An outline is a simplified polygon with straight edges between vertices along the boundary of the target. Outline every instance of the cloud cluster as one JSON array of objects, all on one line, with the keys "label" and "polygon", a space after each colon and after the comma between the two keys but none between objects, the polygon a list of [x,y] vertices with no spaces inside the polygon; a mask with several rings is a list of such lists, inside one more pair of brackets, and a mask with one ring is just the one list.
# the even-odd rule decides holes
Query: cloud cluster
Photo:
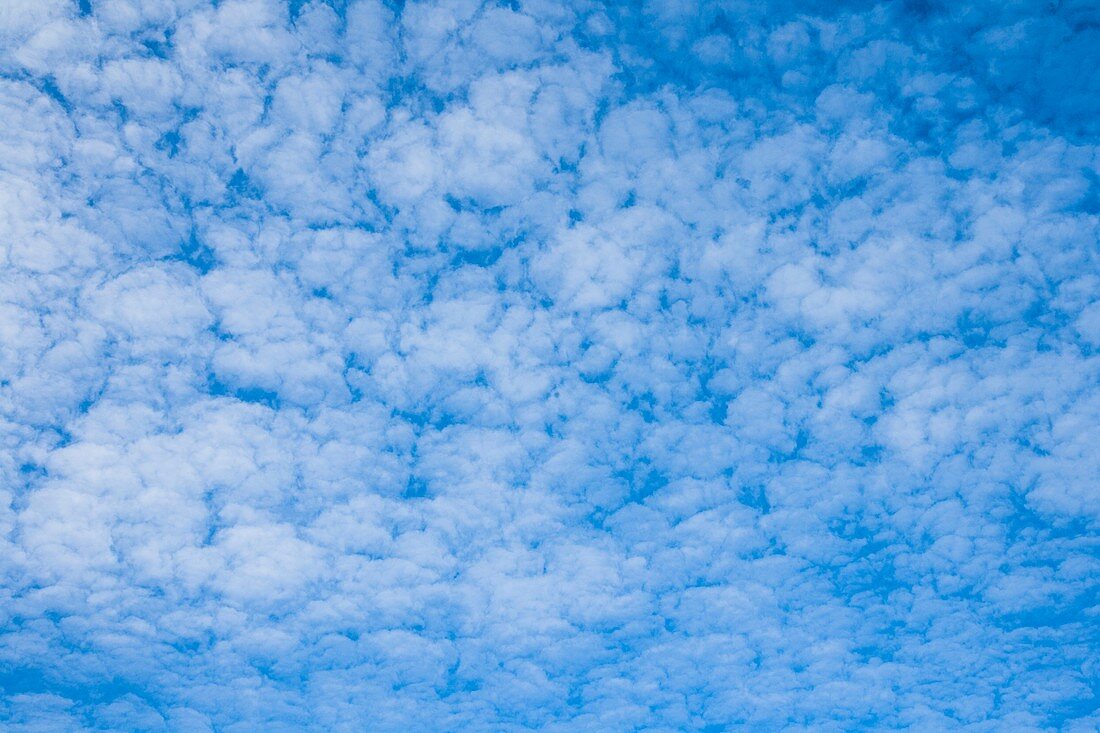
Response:
[{"label": "cloud cluster", "polygon": [[576,2],[448,0],[8,0],[0,5],[0,478],[0,717],[10,731],[37,731],[1096,730],[1100,698],[1100,452],[1100,23],[1093,2]]}]

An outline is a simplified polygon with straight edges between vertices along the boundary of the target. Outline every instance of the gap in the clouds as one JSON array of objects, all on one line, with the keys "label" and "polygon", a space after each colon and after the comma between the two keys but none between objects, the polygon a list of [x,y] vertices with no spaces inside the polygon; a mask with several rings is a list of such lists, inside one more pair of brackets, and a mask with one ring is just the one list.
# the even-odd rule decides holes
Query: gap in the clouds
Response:
[{"label": "gap in the clouds", "polygon": [[61,91],[53,75],[47,75],[42,77],[26,77],[24,80],[29,82],[54,101],[67,113],[71,113],[73,109],[71,104]]},{"label": "gap in the clouds", "polygon": [[[707,359],[706,363],[696,370],[697,388],[695,397],[697,401],[707,405],[707,415],[712,424],[723,425],[728,415],[728,408],[731,400],[728,395],[718,392],[712,385],[720,370],[720,365],[715,363],[713,359]],[[662,304],[668,299],[666,293],[661,292]]]},{"label": "gap in the clouds", "polygon": [[283,404],[277,392],[253,386],[249,387],[233,387],[219,379],[216,375],[211,372],[208,376],[207,391],[209,395],[221,397],[230,397],[246,403],[263,405],[273,410],[279,410]]},{"label": "gap in the clouds", "polygon": [[[851,651],[865,662],[874,659],[887,663],[892,663],[895,659],[897,649],[886,646],[887,642],[883,641],[872,645],[853,646]],[[893,622],[880,627],[880,640],[890,634],[896,633],[905,627],[901,622]]]},{"label": "gap in the clouds", "polygon": [[27,476],[45,476],[47,473],[46,468],[38,464],[28,462],[20,465],[18,469],[20,474]]},{"label": "gap in the clouds", "polygon": [[956,328],[958,336],[966,347],[972,349],[994,346],[1002,349],[1006,343],[1003,338],[995,338],[993,334],[994,330],[998,324],[994,320],[967,308],[956,319]]},{"label": "gap in the clouds", "polygon": [[[162,152],[166,152],[169,158],[174,158],[179,154],[182,138],[180,131],[185,124],[198,118],[202,111],[202,107],[177,107],[178,113],[178,125],[164,133],[154,144],[155,149]],[[185,210],[191,211],[194,207],[188,196],[184,194],[181,198]]]},{"label": "gap in the clouds", "polygon": [[1075,316],[1053,307],[1049,299],[1053,297],[1053,293],[1047,293],[1041,297],[1037,297],[1022,313],[1022,319],[1028,326],[1036,329],[1042,334],[1055,332],[1071,324]]},{"label": "gap in the clouds", "polygon": [[579,371],[578,375],[581,381],[587,384],[596,385],[607,385],[614,375],[614,364],[608,367],[599,371],[591,372]]},{"label": "gap in the clouds", "polygon": [[420,409],[414,409],[406,410],[394,409],[391,414],[416,428],[418,433],[426,429],[431,429],[437,431],[442,431],[451,426],[459,424],[454,415],[442,412],[435,408],[425,406]]},{"label": "gap in the clouds", "polygon": [[413,499],[428,498],[428,490],[429,484],[425,479],[414,474],[409,476],[402,494],[402,498],[407,499]]},{"label": "gap in the clouds", "polygon": [[832,563],[822,567],[837,593],[846,598],[853,600],[867,593],[879,601],[885,602],[891,594],[898,590],[910,588],[909,584],[897,577],[894,545],[888,540],[878,537],[861,516],[838,518],[828,521],[826,525],[831,535],[853,547],[853,551],[845,551],[843,561],[839,565]]},{"label": "gap in the clouds", "polygon": [[1090,533],[1089,523],[1083,518],[1056,524],[1028,504],[1027,495],[1036,488],[1034,479],[1031,484],[1026,487],[1013,488],[1007,495],[1013,512],[999,519],[1005,525],[1007,536],[1011,542],[1034,541],[1038,536],[1045,540],[1074,539],[1086,536]]},{"label": "gap in the clouds", "polygon": [[118,115],[120,123],[120,125],[126,125],[130,120],[130,114],[128,109],[124,103],[121,100],[117,99],[113,101],[113,107]]},{"label": "gap in the clouds", "polygon": [[444,200],[455,213],[459,213],[467,211],[476,213],[480,216],[489,216],[494,217],[498,216],[506,210],[505,205],[487,206],[479,205],[475,199],[469,197],[465,198],[460,198],[452,194],[448,193],[443,196]]},{"label": "gap in the clouds", "polygon": [[201,274],[206,274],[213,270],[217,263],[216,256],[211,248],[198,239],[196,230],[192,229],[188,239],[181,243],[178,254],[171,256],[165,259],[180,261],[192,267]]},{"label": "gap in the clouds", "polygon": [[724,424],[728,414],[730,400],[717,397],[713,397],[707,401],[708,406],[707,411],[708,418],[714,423],[720,425]]},{"label": "gap in the clouds", "polygon": [[91,0],[77,0],[78,11],[81,17],[86,17],[92,15],[92,7]]},{"label": "gap in the clouds", "polygon": [[146,38],[141,41],[142,45],[147,49],[152,56],[162,59],[169,59],[172,48],[172,29],[167,29],[164,34],[164,40],[160,40],[155,38]]},{"label": "gap in the clouds", "polygon": [[738,494],[738,501],[743,505],[753,509],[764,515],[771,513],[771,505],[767,495],[766,489],[763,485],[749,486],[747,485],[742,487]]},{"label": "gap in the clouds", "polygon": [[802,452],[809,445],[810,434],[808,430],[800,428],[795,435],[794,445],[791,450],[785,451],[774,449],[769,449],[769,463],[779,464],[797,460],[802,457]]},{"label": "gap in the clouds", "polygon": [[1094,716],[1100,709],[1100,675],[1087,675],[1084,682],[1089,685],[1092,695],[1088,698],[1083,698],[1063,700],[1063,706],[1055,712],[1047,716],[1051,726],[1060,730],[1066,730],[1065,725],[1073,721]]},{"label": "gap in the clouds", "polygon": [[227,189],[239,198],[258,200],[262,199],[262,192],[259,188],[242,168],[237,168],[227,183]]},{"label": "gap in the clouds", "polygon": [[77,403],[75,413],[81,415],[87,415],[93,406],[100,400],[107,388],[108,381],[105,377],[98,388],[91,391]]},{"label": "gap in the clouds", "polygon": [[57,427],[53,430],[57,434],[57,439],[53,446],[55,448],[64,448],[74,443],[74,437],[72,433],[63,427]]},{"label": "gap in the clouds", "polygon": [[884,412],[893,407],[896,403],[896,399],[892,393],[885,387],[882,387],[879,392],[879,412]]},{"label": "gap in the clouds", "polygon": [[[866,466],[880,462],[884,453],[884,447],[880,445],[865,445],[860,447],[860,452],[861,460],[856,461],[856,465]],[[877,420],[877,416],[871,416],[863,420],[864,424],[873,425]]]},{"label": "gap in the clouds", "polygon": [[1088,190],[1085,196],[1078,204],[1078,210],[1087,215],[1096,215],[1100,214],[1100,175],[1092,170],[1085,168],[1082,171],[1089,184]]},{"label": "gap in the clouds", "polygon": [[1059,603],[1012,613],[997,615],[998,626],[1007,630],[1048,628],[1053,629],[1084,624],[1089,617],[1089,610],[1100,604],[1100,589],[1090,588]]},{"label": "gap in the clouds", "polygon": [[647,460],[642,460],[627,468],[612,472],[612,477],[623,481],[628,488],[627,502],[644,503],[647,498],[651,496],[669,483],[668,476],[664,473],[652,467]]},{"label": "gap in the clouds", "polygon": [[[304,7],[312,1],[310,0],[288,0],[288,15],[291,22],[297,21]],[[327,3],[331,8],[331,3]]]},{"label": "gap in the clouds", "polygon": [[479,267],[489,267],[496,263],[502,255],[504,251],[504,247],[492,247],[484,250],[464,249],[459,251],[454,254],[451,261],[451,267],[456,268],[465,265],[473,265]]},{"label": "gap in the clouds", "polygon": [[626,409],[641,415],[645,423],[649,424],[657,421],[655,409],[656,405],[656,399],[652,393],[635,394],[626,405]]},{"label": "gap in the clouds", "polygon": [[212,546],[221,526],[219,522],[219,510],[215,505],[215,491],[212,489],[208,489],[203,492],[202,498],[204,506],[210,518],[210,520],[202,539],[201,546],[206,547]]},{"label": "gap in the clouds", "polygon": [[8,670],[0,670],[0,688],[6,696],[44,694],[56,695],[81,705],[99,705],[108,704],[125,696],[132,695],[147,702],[149,698],[147,690],[136,685],[117,678],[106,681],[75,684],[71,682],[59,683],[52,676],[38,669],[30,668],[16,668]]},{"label": "gap in the clouds", "polygon": [[49,475],[48,469],[44,466],[34,462],[25,462],[19,465],[18,470],[21,480],[18,490],[14,491],[12,496],[9,500],[10,507],[18,512],[25,509],[30,497],[30,493],[39,482],[48,479]]},{"label": "gap in the clouds", "polygon": [[392,76],[385,85],[386,97],[386,106],[390,111],[399,108],[407,109],[415,118],[441,114],[449,105],[454,105],[466,100],[465,92],[460,89],[445,95],[434,93],[424,85],[423,80],[414,75]]},{"label": "gap in the clouds", "polygon": [[348,354],[344,357],[343,363],[342,376],[344,383],[350,394],[352,403],[357,403],[362,401],[365,393],[361,386],[356,383],[356,377],[362,377],[364,370],[364,366],[360,360],[359,355],[353,352]]},{"label": "gap in the clouds", "polygon": [[179,153],[179,145],[181,138],[177,130],[170,130],[163,135],[154,145],[155,149],[162,151],[167,151],[169,158],[173,158]]}]

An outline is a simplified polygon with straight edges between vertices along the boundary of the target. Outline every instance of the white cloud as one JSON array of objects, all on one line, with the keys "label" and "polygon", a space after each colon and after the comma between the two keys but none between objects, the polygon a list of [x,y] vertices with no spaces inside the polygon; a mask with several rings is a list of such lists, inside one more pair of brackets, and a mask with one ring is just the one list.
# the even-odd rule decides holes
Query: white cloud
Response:
[{"label": "white cloud", "polygon": [[1040,15],[1024,4],[942,8],[930,3],[871,9],[663,2],[595,8],[543,2],[108,1],[0,6],[0,295],[0,688],[0,714],[13,730],[609,730],[917,728],[983,730],[1091,730],[1096,511],[1097,371],[1095,105],[1084,92],[1093,31],[1072,2]]}]

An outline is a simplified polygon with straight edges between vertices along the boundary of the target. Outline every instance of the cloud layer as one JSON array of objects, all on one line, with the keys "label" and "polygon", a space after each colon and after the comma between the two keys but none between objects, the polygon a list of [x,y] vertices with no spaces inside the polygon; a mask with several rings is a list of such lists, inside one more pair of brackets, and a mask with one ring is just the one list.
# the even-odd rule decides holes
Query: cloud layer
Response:
[{"label": "cloud layer", "polygon": [[321,0],[8,0],[0,4],[0,530],[0,717],[9,731],[265,731],[1096,730],[1100,703],[1100,451],[1100,19],[1092,2],[544,2]]}]

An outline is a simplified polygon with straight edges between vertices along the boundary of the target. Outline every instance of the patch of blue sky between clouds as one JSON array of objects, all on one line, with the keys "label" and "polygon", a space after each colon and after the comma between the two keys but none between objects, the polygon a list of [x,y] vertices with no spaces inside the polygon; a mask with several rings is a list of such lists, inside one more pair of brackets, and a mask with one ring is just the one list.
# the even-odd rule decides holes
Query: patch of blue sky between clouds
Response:
[{"label": "patch of blue sky between clouds", "polygon": [[295,0],[5,0],[0,7],[0,668],[0,718],[6,731],[839,731],[856,730],[1095,731],[1100,724],[1100,496],[1100,218],[1100,16],[1093,2],[634,2]]}]

